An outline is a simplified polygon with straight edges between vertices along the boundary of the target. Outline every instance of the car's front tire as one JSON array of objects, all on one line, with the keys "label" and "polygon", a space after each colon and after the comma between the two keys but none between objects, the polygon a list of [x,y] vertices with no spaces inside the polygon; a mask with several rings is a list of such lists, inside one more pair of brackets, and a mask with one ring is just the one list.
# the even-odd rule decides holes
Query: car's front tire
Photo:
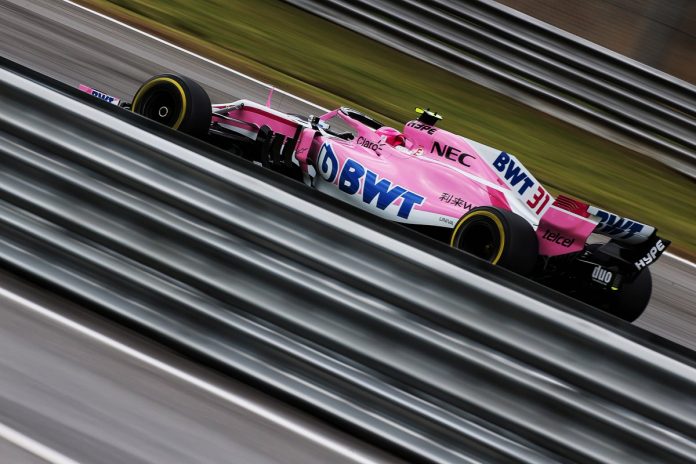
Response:
[{"label": "car's front tire", "polygon": [[534,269],[538,258],[538,242],[535,232],[529,223],[520,216],[512,212],[492,207],[479,207],[473,209],[462,217],[455,226],[451,236],[450,245],[491,263],[505,268],[522,275],[530,275]]},{"label": "car's front tire", "polygon": [[141,85],[135,94],[131,107],[132,111],[136,113],[172,128],[201,139],[206,136],[210,127],[212,114],[212,109],[209,97],[203,88],[196,82],[188,78],[171,74],[162,74],[151,78]]}]

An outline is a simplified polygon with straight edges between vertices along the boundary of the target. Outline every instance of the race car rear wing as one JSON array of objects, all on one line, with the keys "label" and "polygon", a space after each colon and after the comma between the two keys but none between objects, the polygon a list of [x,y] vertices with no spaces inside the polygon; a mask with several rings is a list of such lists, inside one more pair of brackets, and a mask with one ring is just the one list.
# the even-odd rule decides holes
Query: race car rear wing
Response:
[{"label": "race car rear wing", "polygon": [[571,212],[574,214],[587,218],[593,215],[598,222],[593,232],[610,238],[619,242],[631,245],[637,245],[648,241],[656,232],[656,228],[631,219],[625,218],[597,207],[563,195],[558,195],[553,205]]},{"label": "race car rear wing", "polygon": [[588,213],[599,218],[599,222],[594,232],[628,244],[640,244],[648,241],[652,237],[657,230],[653,227],[631,219],[625,218],[601,209],[597,207],[588,205],[587,210]]},{"label": "race car rear wing", "polygon": [[631,219],[625,218],[597,207],[586,204],[571,198],[559,195],[553,205],[584,217],[594,216],[598,222],[593,232],[611,238],[609,242],[600,247],[597,252],[611,257],[622,263],[627,270],[638,272],[655,262],[672,242],[658,236],[656,228]]}]

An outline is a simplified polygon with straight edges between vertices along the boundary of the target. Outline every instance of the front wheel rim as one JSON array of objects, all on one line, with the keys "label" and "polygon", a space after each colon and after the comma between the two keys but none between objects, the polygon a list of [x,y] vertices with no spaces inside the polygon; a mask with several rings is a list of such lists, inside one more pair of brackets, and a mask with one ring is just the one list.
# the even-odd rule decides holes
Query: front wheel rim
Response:
[{"label": "front wheel rim", "polygon": [[175,129],[181,115],[182,107],[181,96],[177,89],[170,86],[159,86],[155,89],[153,89],[145,96],[136,111],[145,117]]}]

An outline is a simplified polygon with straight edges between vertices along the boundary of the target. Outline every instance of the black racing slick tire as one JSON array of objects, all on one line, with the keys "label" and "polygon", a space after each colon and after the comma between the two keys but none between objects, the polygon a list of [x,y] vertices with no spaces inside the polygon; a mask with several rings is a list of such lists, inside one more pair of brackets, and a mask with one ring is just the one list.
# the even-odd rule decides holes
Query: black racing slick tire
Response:
[{"label": "black racing slick tire", "polygon": [[626,321],[631,322],[635,321],[644,311],[648,307],[652,292],[652,279],[650,270],[647,268],[642,270],[632,282],[623,284],[620,290],[606,300],[606,311]]},{"label": "black racing slick tire", "polygon": [[[619,290],[602,289],[594,288],[588,289],[582,292],[582,295],[575,295],[580,299],[601,310],[628,322],[633,322],[642,314],[649,304],[652,292],[652,278],[649,268],[645,268],[631,281],[624,281]],[[593,252],[600,248],[601,244],[591,244],[586,249]]]},{"label": "black racing slick tire", "polygon": [[594,306],[627,322],[632,322],[642,315],[649,303],[652,292],[652,279],[650,270],[646,268],[631,282],[624,283],[618,291],[603,290],[595,292],[589,296],[589,303]]},{"label": "black racing slick tire", "polygon": [[479,207],[473,209],[462,217],[454,227],[449,245],[496,265],[503,267],[521,275],[529,276],[534,269],[538,258],[538,242],[535,232],[529,223],[520,216],[512,212],[492,207]]},{"label": "black racing slick tire", "polygon": [[151,78],[141,85],[135,94],[131,107],[132,111],[176,130],[201,139],[207,135],[210,127],[212,115],[212,109],[209,97],[203,88],[196,82],[188,78],[171,74],[162,74]]}]

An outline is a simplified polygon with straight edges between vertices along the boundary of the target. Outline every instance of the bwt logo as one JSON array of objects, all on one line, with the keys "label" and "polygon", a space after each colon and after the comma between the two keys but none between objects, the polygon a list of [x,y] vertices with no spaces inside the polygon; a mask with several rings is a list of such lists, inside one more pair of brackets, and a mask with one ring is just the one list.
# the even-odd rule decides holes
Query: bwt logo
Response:
[{"label": "bwt logo", "polygon": [[[516,160],[510,155],[505,152],[501,152],[492,164],[495,169],[502,174],[507,183],[513,188],[517,187],[517,191],[520,196],[524,195],[530,187],[534,187],[536,183],[531,176],[523,170],[522,166],[517,164]],[[537,215],[541,215],[551,199],[551,197],[541,185],[537,185],[536,190],[526,202],[527,206],[533,210]]]},{"label": "bwt logo", "polygon": [[644,225],[635,221],[617,216],[605,211],[598,209],[592,213],[600,218],[600,221],[595,230],[595,232],[599,232],[611,236],[619,236],[623,234],[620,238],[624,239],[628,239],[632,237],[643,230]]},{"label": "bwt logo", "polygon": [[319,172],[322,178],[331,183],[334,181],[338,172],[339,163],[330,145],[324,144],[321,148],[320,152],[318,156]]},{"label": "bwt logo", "polygon": [[529,187],[533,187],[535,183],[524,170],[520,166],[516,165],[515,160],[505,152],[501,152],[493,163],[493,165],[499,172],[504,174],[504,178],[508,181],[511,186],[514,187],[521,183],[518,189],[518,194],[523,195]]},{"label": "bwt logo", "polygon": [[109,103],[113,102],[115,97],[110,96],[102,93],[96,90],[92,90],[91,95],[92,95],[101,99]]},{"label": "bwt logo", "polygon": [[332,183],[338,178],[338,189],[347,194],[352,195],[360,194],[361,180],[363,180],[362,193],[362,201],[370,205],[376,199],[375,207],[384,210],[399,199],[402,200],[396,215],[404,219],[408,218],[414,206],[422,204],[425,198],[398,185],[394,185],[389,179],[379,179],[378,175],[363,166],[355,160],[347,159],[339,173],[339,162],[333,150],[329,144],[324,144],[321,149],[317,161],[319,174],[326,181]]}]

